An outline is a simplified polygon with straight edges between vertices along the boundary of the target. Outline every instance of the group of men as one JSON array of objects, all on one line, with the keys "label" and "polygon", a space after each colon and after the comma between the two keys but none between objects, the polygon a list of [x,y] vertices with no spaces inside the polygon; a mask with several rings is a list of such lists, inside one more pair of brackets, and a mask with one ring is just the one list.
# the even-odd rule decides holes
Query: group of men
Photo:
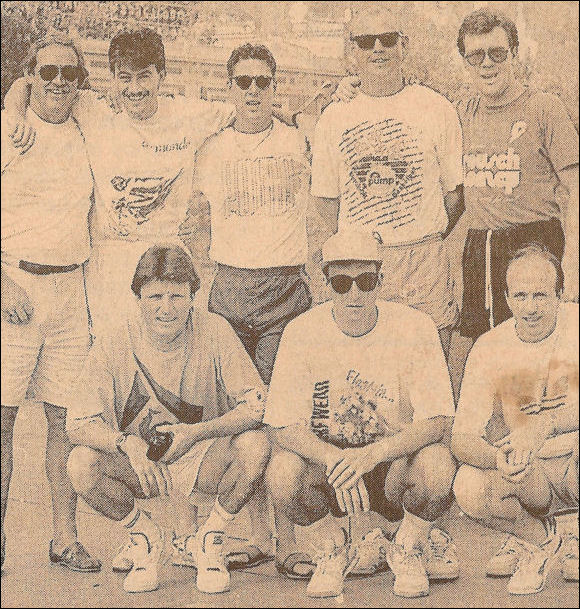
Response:
[{"label": "group of men", "polygon": [[[349,25],[349,54],[358,76],[345,79],[316,125],[311,168],[305,139],[293,118],[274,114],[277,63],[266,46],[247,44],[234,50],[226,64],[231,105],[158,95],[166,73],[163,43],[151,29],[118,33],[110,43],[111,92],[121,112],[86,87],[87,74],[80,51],[72,41],[52,36],[34,45],[21,78],[7,95],[2,122],[2,562],[5,551],[4,519],[12,468],[12,435],[19,404],[28,396],[44,404],[48,425],[46,464],[53,502],[54,533],[49,560],[79,572],[102,569],[76,538],[76,496],[129,531],[129,541],[112,560],[128,592],[145,592],[159,587],[159,568],[173,551],[195,564],[197,589],[212,594],[230,589],[230,571],[273,559],[280,574],[307,579],[311,596],[338,596],[348,573],[370,574],[392,568],[395,595],[427,596],[430,579],[457,579],[460,565],[450,535],[436,525],[455,499],[466,515],[511,535],[486,568],[489,575],[511,576],[508,588],[515,595],[541,591],[550,562],[561,555],[564,578],[578,581],[578,523],[563,535],[554,515],[559,508],[578,509],[578,305],[578,274],[578,134],[558,98],[526,88],[514,75],[519,40],[514,22],[486,8],[465,17],[456,43],[479,95],[456,107],[429,87],[404,84],[403,69],[409,41],[395,13],[382,9],[357,13]],[[456,412],[446,359],[460,312],[453,290],[446,239],[465,210],[470,228],[464,251],[464,293],[459,328],[476,342],[469,355]],[[329,514],[357,519],[371,509],[397,525],[394,536],[376,528],[358,539],[331,540],[313,557],[297,545],[294,527],[313,524]],[[305,265],[315,258],[324,277],[330,300],[313,308]],[[253,536],[244,547],[231,548],[232,520],[247,505]],[[187,500],[196,489],[217,496],[207,520],[199,526]],[[176,537],[155,512],[174,515],[185,535]],[[272,557],[268,502],[273,504],[277,546]],[[201,284],[211,281],[208,304],[194,302]],[[324,243],[312,243],[313,221],[325,227]],[[205,217],[211,221],[211,244],[202,239]],[[567,203],[560,208],[555,189],[567,190]]]}]

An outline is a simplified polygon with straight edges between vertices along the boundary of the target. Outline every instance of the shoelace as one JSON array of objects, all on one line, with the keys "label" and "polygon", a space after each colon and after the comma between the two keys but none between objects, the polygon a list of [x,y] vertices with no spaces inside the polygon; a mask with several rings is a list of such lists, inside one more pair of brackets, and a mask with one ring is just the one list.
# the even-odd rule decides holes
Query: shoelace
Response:
[{"label": "shoelace", "polygon": [[445,537],[442,537],[441,541],[436,541],[430,540],[430,550],[433,556],[438,559],[446,559],[450,560],[447,555],[451,554],[456,553],[456,548],[455,544]]},{"label": "shoelace", "polygon": [[578,545],[579,541],[578,536],[573,534],[569,534],[562,544],[564,549],[564,559],[573,559],[578,558]]}]

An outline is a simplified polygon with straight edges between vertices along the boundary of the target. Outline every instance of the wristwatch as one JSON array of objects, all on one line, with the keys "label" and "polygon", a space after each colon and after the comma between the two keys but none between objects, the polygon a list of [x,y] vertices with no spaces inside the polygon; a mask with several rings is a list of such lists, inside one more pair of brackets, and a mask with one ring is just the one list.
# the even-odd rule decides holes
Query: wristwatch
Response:
[{"label": "wristwatch", "polygon": [[129,435],[127,432],[122,432],[118,437],[115,443],[115,445],[119,453],[124,454],[126,454],[124,450],[123,449],[125,443]]}]

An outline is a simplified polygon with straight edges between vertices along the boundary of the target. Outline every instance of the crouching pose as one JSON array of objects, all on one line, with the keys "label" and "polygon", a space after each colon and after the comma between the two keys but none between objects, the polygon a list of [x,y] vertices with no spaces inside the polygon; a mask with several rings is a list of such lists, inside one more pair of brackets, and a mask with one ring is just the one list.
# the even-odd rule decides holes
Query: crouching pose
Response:
[{"label": "crouching pose", "polygon": [[[91,507],[112,520],[119,521],[130,531],[132,568],[124,582],[126,592],[154,591],[159,585],[158,567],[167,555],[171,540],[149,513],[135,506],[135,499],[177,494],[188,496],[195,489],[218,495],[207,522],[200,527],[195,538],[198,589],[205,592],[222,592],[229,588],[229,576],[222,550],[225,525],[248,502],[261,482],[270,453],[268,439],[258,428],[263,415],[264,390],[257,371],[229,324],[222,317],[192,309],[192,301],[200,283],[190,258],[179,246],[153,246],[145,252],[138,264],[131,287],[138,300],[139,312],[118,330],[98,339],[91,351],[76,391],[76,404],[70,408],[67,427],[75,446],[67,464],[74,488]],[[256,547],[267,548],[265,540],[256,539]],[[267,536],[267,526],[254,528]]]},{"label": "crouching pose", "polygon": [[507,588],[511,594],[528,594],[542,591],[549,566],[558,554],[563,554],[562,571],[566,579],[578,581],[578,539],[577,520],[563,540],[555,525],[554,512],[563,508],[578,508],[578,304],[560,302],[563,286],[563,274],[559,260],[542,245],[532,244],[516,251],[507,268],[507,300],[514,317],[480,337],[469,355],[453,432],[452,449],[462,463],[453,485],[457,501],[464,512],[486,525],[509,533],[510,537],[487,565],[487,574],[491,576],[512,576]]},{"label": "crouching pose", "polygon": [[[393,543],[383,537],[386,558],[395,575],[394,594],[411,597],[429,594],[429,577],[451,579],[458,577],[458,561],[452,557],[450,538],[441,531],[431,531],[434,521],[449,507],[456,464],[443,438],[449,434],[454,411],[450,382],[441,345],[434,322],[425,314],[402,304],[377,300],[381,262],[376,241],[369,235],[348,227],[332,236],[323,247],[323,270],[331,288],[332,300],[298,317],[285,328],[275,365],[264,420],[273,428],[272,435],[281,449],[274,451],[265,477],[273,498],[279,545],[276,558],[278,570],[290,577],[312,577],[307,592],[313,596],[337,596],[342,590],[342,574],[350,568],[356,546],[322,554],[314,571],[311,557],[295,550],[294,525],[310,525],[330,513],[339,516],[372,509],[392,521],[402,520]],[[438,543],[438,553],[431,552],[431,543]],[[426,550],[427,571],[420,556]],[[338,583],[330,581],[331,575],[337,576]]]}]

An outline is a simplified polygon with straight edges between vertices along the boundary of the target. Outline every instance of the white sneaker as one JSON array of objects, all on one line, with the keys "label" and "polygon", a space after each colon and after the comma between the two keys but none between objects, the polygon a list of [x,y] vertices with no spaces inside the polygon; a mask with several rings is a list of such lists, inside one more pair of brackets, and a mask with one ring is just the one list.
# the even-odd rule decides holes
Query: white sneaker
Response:
[{"label": "white sneaker", "polygon": [[411,552],[407,552],[404,547],[395,543],[392,543],[387,556],[389,565],[395,576],[393,592],[398,596],[410,598],[427,596],[429,593],[429,581],[420,550],[415,549]]},{"label": "white sneaker", "polygon": [[450,535],[442,530],[436,528],[431,530],[428,542],[423,552],[425,562],[425,566],[429,580],[452,580],[459,577],[460,569],[455,545]]},{"label": "white sneaker", "polygon": [[196,551],[197,547],[195,541],[195,535],[189,534],[191,535],[174,536],[172,543],[173,548],[172,557],[172,565],[176,566],[191,567],[196,568]]},{"label": "white sneaker", "polygon": [[562,545],[562,539],[558,534],[540,546],[537,546],[524,541],[520,541],[522,551],[515,571],[508,584],[508,593],[516,595],[522,595],[538,593],[543,589],[546,577]]},{"label": "white sneaker", "polygon": [[134,542],[132,537],[130,535],[129,541],[124,545],[119,548],[112,561],[112,568],[113,572],[122,573],[128,573],[133,568],[134,562],[134,556],[138,547]]},{"label": "white sneaker", "polygon": [[316,598],[338,597],[343,593],[344,583],[344,579],[348,573],[356,563],[357,559],[356,554],[349,558],[348,545],[342,547],[336,546],[334,542],[328,541],[323,549],[315,554],[314,559],[316,566],[315,570],[307,586],[307,595]]},{"label": "white sneaker", "polygon": [[579,582],[579,539],[577,535],[570,533],[565,538],[562,545],[562,560],[561,571],[563,576],[566,581],[570,581]]},{"label": "white sneaker", "polygon": [[522,551],[522,547],[520,541],[517,537],[510,535],[492,558],[488,562],[486,568],[486,575],[492,577],[505,577],[512,576],[516,569]]},{"label": "white sneaker", "polygon": [[225,535],[223,531],[209,531],[204,534],[202,539],[196,539],[196,553],[197,575],[196,584],[199,591],[211,594],[220,593],[228,591],[230,587],[230,574],[225,565],[224,541]]},{"label": "white sneaker", "polygon": [[146,592],[156,590],[159,586],[158,568],[163,563],[166,553],[164,549],[165,540],[163,531],[159,530],[159,535],[153,538],[149,537],[143,533],[135,532],[131,533],[134,543],[136,547],[133,554],[134,560],[134,566],[124,580],[123,587],[126,592],[133,593]]},{"label": "white sneaker", "polygon": [[358,558],[356,565],[351,571],[352,575],[361,576],[368,576],[388,570],[387,553],[391,543],[384,531],[380,528],[376,528],[365,534],[359,542],[353,548]]}]

